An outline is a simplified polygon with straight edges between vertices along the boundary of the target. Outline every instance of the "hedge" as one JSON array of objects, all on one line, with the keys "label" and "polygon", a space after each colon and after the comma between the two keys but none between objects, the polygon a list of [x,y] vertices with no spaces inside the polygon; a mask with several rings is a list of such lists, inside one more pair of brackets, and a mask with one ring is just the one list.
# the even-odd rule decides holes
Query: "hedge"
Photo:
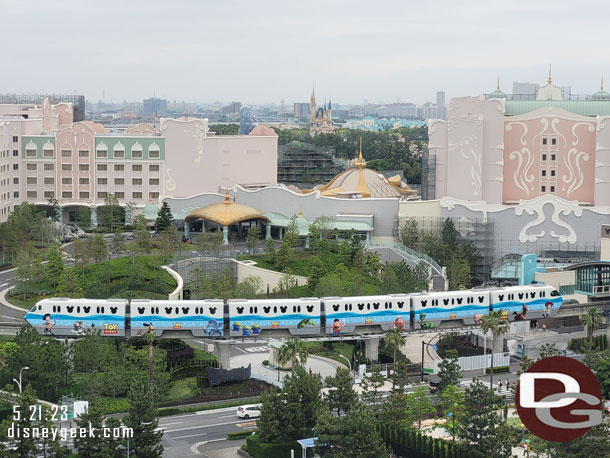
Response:
[{"label": "hedge", "polygon": [[[246,438],[248,452],[252,458],[285,458],[291,456],[290,451],[294,450],[294,456],[301,456],[302,452],[301,446],[295,441],[275,443],[266,443],[260,442],[258,435],[251,435]],[[308,456],[313,456],[313,449],[308,449]]]},{"label": "hedge", "polygon": [[252,435],[258,431],[254,428],[253,430],[249,430],[233,432],[228,433],[227,439],[230,440],[236,440],[246,438]]},{"label": "hedge", "polygon": [[609,347],[608,340],[606,335],[598,335],[593,337],[591,344],[589,342],[587,338],[583,338],[571,339],[568,343],[568,349],[572,350],[576,352],[581,352],[587,349],[589,345],[592,350],[597,351],[603,351]]},{"label": "hedge", "polygon": [[[509,366],[497,366],[499,367],[494,367],[493,370],[494,374],[499,373],[505,373],[509,372]],[[490,374],[491,372],[491,368],[486,368],[486,374]]]}]

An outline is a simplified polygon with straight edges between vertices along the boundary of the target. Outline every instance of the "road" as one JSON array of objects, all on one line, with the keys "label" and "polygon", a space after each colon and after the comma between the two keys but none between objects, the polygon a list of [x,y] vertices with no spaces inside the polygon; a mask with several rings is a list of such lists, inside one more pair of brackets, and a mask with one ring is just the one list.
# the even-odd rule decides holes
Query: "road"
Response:
[{"label": "road", "polygon": [[161,418],[158,429],[163,431],[164,457],[175,458],[200,455],[197,451],[198,447],[210,442],[225,440],[229,432],[251,430],[256,428],[256,420],[248,419],[240,419],[236,414],[237,407],[227,408]]},{"label": "road", "polygon": [[[0,306],[0,321],[17,321],[22,319],[25,314],[25,309],[23,312],[4,306]],[[11,287],[15,285],[15,279],[14,281],[15,271],[13,270],[0,272],[0,291],[4,290]]]}]

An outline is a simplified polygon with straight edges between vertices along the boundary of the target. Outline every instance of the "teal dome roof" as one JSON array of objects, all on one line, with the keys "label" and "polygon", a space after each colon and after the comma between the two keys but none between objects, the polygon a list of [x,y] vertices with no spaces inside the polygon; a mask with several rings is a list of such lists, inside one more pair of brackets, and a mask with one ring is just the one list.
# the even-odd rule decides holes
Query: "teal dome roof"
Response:
[{"label": "teal dome roof", "polygon": [[300,236],[305,236],[309,235],[309,231],[310,225],[309,221],[302,215],[302,210],[301,212],[300,210],[299,215],[295,220],[295,224],[297,233]]},{"label": "teal dome roof", "polygon": [[600,90],[592,95],[593,100],[610,100],[610,93],[606,92],[607,91]]},{"label": "teal dome roof", "polygon": [[146,220],[156,220],[156,219],[158,215],[159,209],[156,205],[151,202],[150,202],[143,208],[142,213],[142,214]]},{"label": "teal dome roof", "polygon": [[506,94],[502,91],[498,89],[489,94],[489,98],[506,98]]}]

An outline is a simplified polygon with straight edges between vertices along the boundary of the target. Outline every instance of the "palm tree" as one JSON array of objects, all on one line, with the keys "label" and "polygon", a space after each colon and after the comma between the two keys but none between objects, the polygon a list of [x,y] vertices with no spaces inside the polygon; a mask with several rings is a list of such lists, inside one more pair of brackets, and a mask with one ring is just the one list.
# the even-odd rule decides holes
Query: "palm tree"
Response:
[{"label": "palm tree", "polygon": [[[481,331],[485,334],[491,330],[493,337],[494,342],[497,337],[506,334],[508,330],[508,319],[502,317],[503,310],[491,311],[488,315],[483,316],[480,321],[481,325]],[[490,388],[493,388],[493,378],[494,356],[493,342],[492,344],[491,363],[491,367]]]},{"label": "palm tree", "polygon": [[308,358],[309,352],[305,347],[305,343],[299,338],[288,338],[280,348],[278,354],[278,365],[281,367],[290,362],[292,371],[294,371],[294,369],[297,365],[304,366]]},{"label": "palm tree", "polygon": [[580,320],[581,324],[587,328],[587,337],[591,343],[593,336],[594,333],[600,326],[602,319],[601,315],[597,311],[596,307],[588,307],[585,313],[580,316]]},{"label": "palm tree", "polygon": [[145,340],[148,342],[149,348],[149,384],[152,388],[153,382],[153,364],[154,360],[153,355],[153,343],[155,338],[155,334],[154,330],[148,330],[144,336]]},{"label": "palm tree", "polygon": [[405,338],[402,334],[400,329],[397,327],[393,327],[384,337],[384,342],[386,346],[393,349],[393,360],[396,364],[396,356],[397,350],[401,348],[405,343]]}]

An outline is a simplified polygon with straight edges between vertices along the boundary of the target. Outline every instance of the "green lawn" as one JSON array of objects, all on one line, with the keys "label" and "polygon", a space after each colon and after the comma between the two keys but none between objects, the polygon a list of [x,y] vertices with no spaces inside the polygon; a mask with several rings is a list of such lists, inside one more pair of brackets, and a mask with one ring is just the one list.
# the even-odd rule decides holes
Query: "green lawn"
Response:
[{"label": "green lawn", "polygon": [[173,382],[171,387],[166,395],[164,396],[163,401],[165,403],[187,399],[196,395],[200,393],[198,392],[196,377],[187,378]]},{"label": "green lawn", "polygon": [[313,355],[325,357],[336,361],[344,365],[350,367],[347,361],[339,355],[343,355],[351,362],[353,353],[355,349],[355,345],[347,342],[333,342],[331,350],[323,346],[323,344],[318,342],[305,342],[305,348]]},{"label": "green lawn", "polygon": [[214,355],[205,351],[200,348],[193,346],[191,347],[193,348],[195,355],[195,360],[203,361],[212,360],[217,360],[217,357]]}]

